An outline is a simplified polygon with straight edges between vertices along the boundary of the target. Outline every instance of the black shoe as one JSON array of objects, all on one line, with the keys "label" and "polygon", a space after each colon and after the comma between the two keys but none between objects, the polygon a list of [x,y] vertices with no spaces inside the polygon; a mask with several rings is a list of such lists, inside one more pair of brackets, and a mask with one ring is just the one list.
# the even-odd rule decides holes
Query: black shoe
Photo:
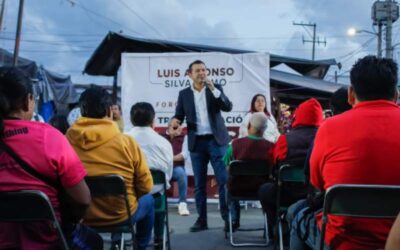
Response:
[{"label": "black shoe", "polygon": [[237,221],[233,223],[233,230],[236,231],[240,226],[240,222],[238,221]]},{"label": "black shoe", "polygon": [[[235,232],[240,226],[240,222],[238,221],[234,221],[232,224],[232,231]],[[225,225],[224,230],[225,232],[229,232],[229,221],[225,221]]]},{"label": "black shoe", "polygon": [[162,238],[158,238],[154,240],[154,250],[159,250],[163,249],[163,240]]},{"label": "black shoe", "polygon": [[201,220],[203,219],[198,218],[194,224],[190,229],[190,232],[196,232],[206,230],[208,229],[207,221],[205,220]]}]

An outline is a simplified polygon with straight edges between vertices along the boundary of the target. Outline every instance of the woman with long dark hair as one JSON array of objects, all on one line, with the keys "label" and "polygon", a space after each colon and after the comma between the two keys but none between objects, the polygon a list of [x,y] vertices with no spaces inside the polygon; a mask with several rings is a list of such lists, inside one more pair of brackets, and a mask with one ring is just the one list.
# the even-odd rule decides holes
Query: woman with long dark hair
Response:
[{"label": "woman with long dark hair", "polygon": [[[40,190],[48,196],[57,216],[63,225],[69,225],[69,221],[61,221],[65,213],[61,212],[60,203],[65,201],[59,199],[59,192],[64,191],[71,199],[70,206],[79,207],[74,215],[83,214],[90,202],[90,192],[84,180],[86,172],[78,157],[64,136],[48,124],[31,121],[35,105],[31,81],[24,72],[16,68],[6,68],[0,68],[0,192],[5,192],[25,190]],[[0,227],[0,248],[11,249],[60,249],[60,242],[54,228],[47,223],[37,222],[33,223],[29,222],[18,224],[1,222]],[[77,239],[83,244],[88,243],[89,249],[102,249],[102,240],[90,230],[85,231],[85,239],[79,238],[84,227],[68,227],[70,230],[64,232],[67,239],[72,249],[82,249],[76,246]],[[92,243],[86,241],[96,239]],[[26,204],[28,210],[30,204]]]},{"label": "woman with long dark hair", "polygon": [[263,137],[267,140],[273,143],[275,143],[280,135],[275,118],[269,113],[266,107],[266,97],[262,94],[256,94],[252,99],[251,103],[250,110],[246,115],[244,118],[242,123],[239,129],[239,137],[244,137],[248,135],[248,131],[247,133],[250,118],[252,114],[253,113],[258,112],[262,112],[266,114],[268,118],[267,124],[267,128],[264,133]]}]

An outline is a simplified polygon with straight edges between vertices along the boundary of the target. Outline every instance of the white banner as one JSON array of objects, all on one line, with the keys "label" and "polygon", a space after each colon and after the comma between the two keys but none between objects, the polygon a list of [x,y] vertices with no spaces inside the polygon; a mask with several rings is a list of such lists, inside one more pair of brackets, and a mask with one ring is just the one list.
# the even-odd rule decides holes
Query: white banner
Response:
[{"label": "white banner", "polygon": [[[267,97],[267,107],[270,112],[269,64],[269,54],[254,53],[242,54],[215,53],[123,53],[121,61],[121,74],[120,81],[121,85],[122,109],[126,132],[132,128],[130,120],[130,108],[137,102],[147,102],[153,105],[156,112],[156,127],[166,127],[170,118],[174,115],[179,91],[190,86],[192,82],[186,73],[189,64],[196,60],[201,60],[206,64],[208,71],[208,78],[216,84],[222,85],[224,92],[234,105],[230,113],[222,113],[231,136],[236,136],[237,130],[246,114],[250,109],[251,100],[254,95],[260,93]],[[185,159],[185,168],[188,175],[193,175],[190,159]],[[210,164],[208,175],[214,175]]]},{"label": "white banner", "polygon": [[255,94],[259,93],[264,94],[267,98],[267,107],[270,111],[269,66],[269,55],[259,53],[237,54],[215,53],[123,53],[121,63],[122,108],[125,125],[125,130],[129,130],[133,126],[130,122],[130,112],[131,106],[137,102],[148,102],[154,106],[156,113],[156,127],[166,127],[169,119],[174,115],[178,94],[180,90],[191,86],[191,80],[186,73],[186,71],[190,63],[196,60],[201,60],[206,64],[208,71],[208,77],[216,84],[222,85],[225,93],[233,104],[233,110],[228,113],[223,113],[227,127],[236,127],[240,125],[245,114],[249,111],[251,99]]}]

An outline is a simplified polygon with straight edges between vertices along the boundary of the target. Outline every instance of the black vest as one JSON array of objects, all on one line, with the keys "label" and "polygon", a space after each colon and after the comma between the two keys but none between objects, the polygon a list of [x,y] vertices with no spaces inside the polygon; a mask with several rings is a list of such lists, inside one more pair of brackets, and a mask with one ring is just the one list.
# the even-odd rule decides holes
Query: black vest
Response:
[{"label": "black vest", "polygon": [[301,126],[293,129],[287,134],[286,135],[288,150],[286,159],[283,161],[290,161],[296,159],[305,158],[307,154],[309,148],[315,137],[318,128],[313,126]]}]

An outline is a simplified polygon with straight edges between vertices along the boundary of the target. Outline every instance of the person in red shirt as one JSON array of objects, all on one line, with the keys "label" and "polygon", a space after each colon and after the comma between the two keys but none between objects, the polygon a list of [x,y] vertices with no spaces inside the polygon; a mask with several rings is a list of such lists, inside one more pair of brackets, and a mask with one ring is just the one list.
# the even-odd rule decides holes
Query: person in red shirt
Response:
[{"label": "person in red shirt", "polygon": [[[336,184],[365,184],[400,185],[400,168],[396,165],[400,151],[400,132],[397,127],[400,122],[400,109],[396,104],[398,94],[397,87],[398,73],[397,64],[390,59],[380,59],[373,56],[366,56],[358,61],[353,67],[350,74],[351,82],[348,92],[348,99],[353,108],[346,112],[328,119],[320,126],[316,136],[310,162],[310,170],[311,184],[317,189],[324,191]],[[325,245],[331,249],[384,249],[386,239],[393,223],[392,219],[380,219],[354,218],[339,216],[329,216],[325,240]],[[314,249],[318,247],[320,239],[321,211],[308,213],[306,208],[298,213],[292,223],[290,244],[292,249],[303,249],[307,245]]]},{"label": "person in red shirt", "polygon": [[[312,98],[305,101],[299,105],[295,112],[292,130],[286,134],[279,137],[273,152],[273,157],[274,165],[278,166],[284,163],[290,163],[302,166],[303,167],[308,150],[314,139],[315,134],[323,118],[323,113],[322,108],[318,100]],[[264,183],[259,189],[258,193],[260,201],[264,211],[267,213],[269,229],[272,237],[273,228],[276,218],[276,198],[277,188],[274,183]],[[306,185],[297,185],[297,183],[290,186],[286,185],[282,188],[281,203],[282,205],[287,206],[305,197],[307,190]]]}]

